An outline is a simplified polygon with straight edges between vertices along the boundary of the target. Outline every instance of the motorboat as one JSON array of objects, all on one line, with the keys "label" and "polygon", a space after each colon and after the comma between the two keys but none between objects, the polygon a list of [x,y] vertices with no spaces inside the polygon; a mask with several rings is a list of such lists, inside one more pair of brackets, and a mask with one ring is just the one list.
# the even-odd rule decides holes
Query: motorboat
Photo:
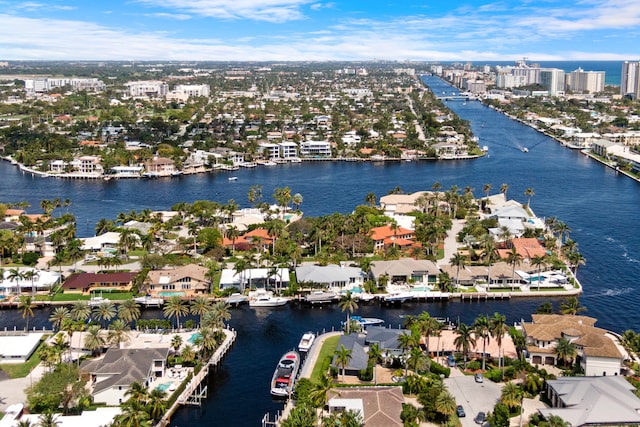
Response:
[{"label": "motorboat", "polygon": [[143,296],[134,298],[134,301],[139,304],[143,305],[145,307],[159,307],[163,305],[164,303],[164,299],[162,298],[155,298],[150,295],[147,295]]},{"label": "motorboat", "polygon": [[373,294],[366,292],[361,292],[357,293],[352,293],[353,298],[357,300],[358,301],[365,302],[369,302],[373,300],[376,296]]},{"label": "motorboat", "polygon": [[527,153],[529,152],[527,151],[529,151],[527,147],[523,147],[522,150],[522,152]]},{"label": "motorboat", "polygon": [[286,353],[281,357],[275,370],[271,382],[271,395],[278,397],[287,397],[292,393],[300,364],[300,356],[298,352],[293,350]]},{"label": "motorboat", "polygon": [[394,292],[383,296],[382,299],[385,303],[401,303],[412,299],[414,295],[412,293],[408,292]]},{"label": "motorboat", "polygon": [[305,296],[304,301],[312,305],[317,304],[321,304],[330,303],[335,301],[340,297],[333,292],[321,291],[313,291]]},{"label": "motorboat", "polygon": [[288,301],[288,299],[284,297],[279,297],[273,296],[272,292],[262,290],[251,292],[249,296],[249,307],[276,307],[285,305]]},{"label": "motorboat", "polygon": [[236,176],[230,176],[232,177],[228,177],[228,181],[237,181],[238,179],[238,177]]},{"label": "motorboat", "polygon": [[249,299],[247,296],[240,293],[234,293],[232,294],[226,298],[225,302],[231,305],[239,305],[239,304],[247,302]]},{"label": "motorboat", "polygon": [[100,296],[92,296],[88,302],[88,305],[91,307],[99,306],[100,304],[109,302],[111,301],[107,298],[103,298],[101,293]]},{"label": "motorboat", "polygon": [[357,322],[362,326],[364,327],[369,326],[380,326],[380,325],[384,324],[384,320],[377,318],[363,317],[355,315],[354,315],[350,317],[350,319]]},{"label": "motorboat", "polygon": [[315,339],[315,334],[312,332],[308,332],[304,334],[303,335],[298,345],[298,350],[301,352],[307,352],[311,347]]}]

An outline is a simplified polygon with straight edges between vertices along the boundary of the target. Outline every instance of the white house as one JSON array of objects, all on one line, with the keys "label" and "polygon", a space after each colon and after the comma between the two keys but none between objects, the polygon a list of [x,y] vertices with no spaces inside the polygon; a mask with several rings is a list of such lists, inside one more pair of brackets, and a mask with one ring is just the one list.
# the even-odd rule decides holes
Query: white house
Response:
[{"label": "white house", "polygon": [[318,284],[328,288],[334,287],[350,289],[360,287],[364,284],[365,275],[359,267],[352,267],[344,265],[339,265],[331,264],[324,266],[311,263],[304,263],[296,268],[297,283],[302,284]]},{"label": "white house", "polygon": [[301,156],[318,158],[331,157],[331,146],[329,142],[325,141],[303,141],[300,145],[300,152]]},{"label": "white house", "polygon": [[298,145],[291,141],[285,141],[278,143],[281,158],[287,160],[293,159],[298,157]]}]

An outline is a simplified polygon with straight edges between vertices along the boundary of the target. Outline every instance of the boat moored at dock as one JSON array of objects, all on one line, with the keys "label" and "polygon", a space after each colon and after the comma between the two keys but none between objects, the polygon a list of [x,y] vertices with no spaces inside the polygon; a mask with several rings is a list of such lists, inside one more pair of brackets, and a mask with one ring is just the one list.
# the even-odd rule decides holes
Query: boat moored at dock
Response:
[{"label": "boat moored at dock", "polygon": [[284,297],[278,297],[274,296],[272,292],[263,290],[259,290],[250,292],[249,297],[249,307],[276,307],[285,305],[289,300]]},{"label": "boat moored at dock", "polygon": [[304,334],[303,335],[298,345],[298,350],[301,352],[307,352],[311,347],[315,339],[315,334],[312,332],[308,332]]},{"label": "boat moored at dock", "polygon": [[300,364],[300,356],[298,352],[293,350],[286,353],[281,357],[275,370],[271,382],[271,395],[277,397],[286,398],[292,393]]}]

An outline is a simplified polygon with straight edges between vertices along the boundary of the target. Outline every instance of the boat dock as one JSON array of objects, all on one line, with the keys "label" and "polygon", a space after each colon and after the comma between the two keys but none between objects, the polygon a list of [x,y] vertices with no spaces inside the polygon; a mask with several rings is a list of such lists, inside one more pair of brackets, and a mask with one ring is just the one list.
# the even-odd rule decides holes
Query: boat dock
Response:
[{"label": "boat dock", "polygon": [[156,425],[156,427],[167,427],[170,423],[170,419],[180,405],[191,405],[200,406],[203,400],[207,398],[208,392],[207,380],[210,369],[216,367],[222,360],[235,341],[237,334],[236,330],[228,329],[222,329],[225,335],[225,339],[218,349],[214,353],[207,363],[203,366],[201,370],[193,376],[189,375],[177,390],[181,391],[179,396]]}]

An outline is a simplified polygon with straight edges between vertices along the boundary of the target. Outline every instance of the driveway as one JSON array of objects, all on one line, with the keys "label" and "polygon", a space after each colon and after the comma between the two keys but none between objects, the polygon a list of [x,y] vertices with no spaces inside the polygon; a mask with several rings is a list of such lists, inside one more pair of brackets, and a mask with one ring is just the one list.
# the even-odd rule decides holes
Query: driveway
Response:
[{"label": "driveway", "polygon": [[481,411],[487,413],[492,412],[495,405],[498,401],[501,393],[502,385],[494,383],[486,379],[481,383],[476,383],[473,376],[455,375],[445,380],[445,384],[450,392],[455,398],[458,405],[462,405],[466,413],[466,417],[460,419],[463,427],[478,427],[473,420],[477,413]]}]

